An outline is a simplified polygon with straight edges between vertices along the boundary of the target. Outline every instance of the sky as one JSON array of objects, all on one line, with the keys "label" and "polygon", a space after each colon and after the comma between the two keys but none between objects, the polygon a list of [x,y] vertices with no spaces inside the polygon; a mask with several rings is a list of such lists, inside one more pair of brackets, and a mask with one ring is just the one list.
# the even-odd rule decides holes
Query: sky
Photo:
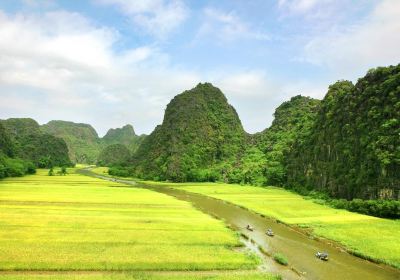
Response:
[{"label": "sky", "polygon": [[148,134],[162,121],[166,106],[175,95],[194,87],[200,82],[210,82],[221,89],[238,112],[245,130],[250,133],[260,132],[271,124],[275,108],[295,95],[302,95],[322,99],[331,83],[344,79],[355,82],[371,68],[398,64],[400,60],[400,0],[268,0],[99,0],[77,1],[63,0],[1,0],[0,5],[0,118],[30,117],[42,124],[52,120],[65,120],[91,124],[101,136],[110,128],[121,127],[128,123],[133,125],[137,134]]}]

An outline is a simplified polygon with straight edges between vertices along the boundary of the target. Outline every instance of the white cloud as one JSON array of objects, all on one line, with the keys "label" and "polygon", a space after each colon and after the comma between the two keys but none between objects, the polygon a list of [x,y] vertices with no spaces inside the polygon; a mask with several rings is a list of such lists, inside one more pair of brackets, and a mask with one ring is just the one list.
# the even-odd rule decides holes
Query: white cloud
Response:
[{"label": "white cloud", "polygon": [[[96,25],[80,14],[61,11],[44,13],[39,16],[22,14],[12,15],[0,14],[0,118],[19,117],[32,117],[43,123],[53,119],[59,119],[90,123],[103,135],[109,127],[119,127],[130,122],[138,133],[150,133],[162,120],[165,107],[173,96],[193,87],[200,81],[211,81],[226,94],[230,103],[237,109],[246,129],[250,132],[260,131],[272,122],[272,112],[278,105],[289,97],[285,92],[290,91],[291,95],[297,94],[295,87],[289,90],[282,86],[286,82],[273,82],[274,78],[264,71],[248,69],[243,70],[217,69],[213,72],[207,71],[200,74],[172,65],[167,54],[154,46],[146,45],[118,52],[113,47],[119,43],[121,35],[114,29]],[[225,24],[236,26],[237,18],[234,14],[222,14],[213,14],[221,24],[222,29]],[[229,27],[235,30],[252,33],[250,27],[244,23],[243,27]],[[228,36],[237,36],[227,31]]]},{"label": "white cloud", "polygon": [[154,47],[144,46],[119,53],[113,50],[113,46],[119,41],[119,34],[114,30],[94,25],[79,14],[64,12],[52,12],[39,16],[28,16],[20,14],[12,16],[0,13],[0,118],[27,116],[33,117],[43,122],[53,119],[61,119],[91,123],[103,133],[109,128],[123,125],[124,123],[131,122],[139,132],[150,132],[162,119],[164,107],[171,97],[184,90],[190,88],[200,80],[195,73],[178,70],[169,64],[167,56]]},{"label": "white cloud", "polygon": [[180,0],[174,0],[170,1],[164,0],[95,0],[99,3],[105,5],[113,5],[123,14],[129,17],[135,25],[143,29],[147,32],[160,38],[163,38],[180,26],[187,18],[189,13],[188,9],[184,3]]},{"label": "white cloud", "polygon": [[210,79],[214,85],[220,88],[226,95],[230,103],[234,106],[238,113],[243,125],[247,132],[252,133],[258,132],[264,129],[272,123],[273,117],[273,113],[276,107],[288,98],[283,94],[284,90],[281,83],[274,82],[274,78],[263,71],[247,70],[232,72],[226,71],[218,73],[213,73]]},{"label": "white cloud", "polygon": [[210,36],[219,41],[232,41],[240,39],[267,40],[270,38],[266,33],[255,30],[255,28],[250,25],[242,20],[235,12],[226,12],[217,10],[213,8],[207,8],[203,10],[204,17],[203,22],[196,36],[195,41],[202,39],[204,37]]},{"label": "white cloud", "polygon": [[215,84],[219,86],[222,90],[228,94],[233,97],[249,98],[250,97],[256,98],[258,97],[265,98],[273,94],[277,89],[277,85],[275,85],[270,81],[267,78],[265,73],[261,71],[242,71],[238,73],[231,73],[227,76],[223,76],[215,80]]},{"label": "white cloud", "polygon": [[302,60],[324,67],[328,67],[337,73],[341,74],[343,78],[350,75],[354,78],[364,74],[368,68],[388,65],[400,62],[400,21],[400,1],[396,0],[385,0],[379,2],[370,15],[363,20],[353,25],[341,27],[335,27],[330,30],[311,39],[305,46]]}]

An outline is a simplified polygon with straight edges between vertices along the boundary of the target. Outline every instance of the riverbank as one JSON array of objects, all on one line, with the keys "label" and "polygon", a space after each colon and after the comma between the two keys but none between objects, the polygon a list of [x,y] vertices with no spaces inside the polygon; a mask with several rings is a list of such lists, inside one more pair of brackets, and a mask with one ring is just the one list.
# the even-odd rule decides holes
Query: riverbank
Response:
[{"label": "riverbank", "polygon": [[388,264],[396,268],[400,268],[400,225],[399,220],[384,219],[332,208],[328,206],[318,204],[301,196],[280,188],[269,187],[265,188],[259,187],[212,183],[175,183],[143,182],[152,185],[162,185],[200,194],[227,201],[289,225],[295,225],[307,229],[314,238],[322,237],[339,243],[351,253],[358,256],[375,262]]},{"label": "riverbank", "polygon": [[[289,264],[288,268],[296,273],[301,277],[306,275],[306,279],[341,279],[345,280],[362,279],[368,280],[393,279],[399,279],[400,271],[387,265],[379,265],[351,255],[340,249],[336,243],[318,238],[310,238],[303,232],[310,232],[309,228],[299,228],[293,225],[289,226],[254,211],[250,211],[245,207],[223,200],[200,194],[186,191],[178,187],[172,187],[168,184],[160,184],[156,182],[145,184],[133,180],[114,178],[108,176],[98,175],[90,171],[82,170],[82,174],[119,182],[133,186],[145,188],[166,194],[188,202],[205,213],[223,220],[228,226],[247,238],[252,246],[258,248],[261,253],[270,256],[281,254],[286,256]],[[329,253],[331,261],[323,262],[315,257],[316,251],[324,251]],[[275,237],[270,237],[265,234],[266,228],[272,228],[275,233]],[[255,229],[251,232],[245,228],[249,223]],[[267,265],[271,268],[275,262],[272,258],[265,258],[273,261]],[[287,275],[282,276],[287,280]],[[283,271],[279,269],[279,275]]]}]

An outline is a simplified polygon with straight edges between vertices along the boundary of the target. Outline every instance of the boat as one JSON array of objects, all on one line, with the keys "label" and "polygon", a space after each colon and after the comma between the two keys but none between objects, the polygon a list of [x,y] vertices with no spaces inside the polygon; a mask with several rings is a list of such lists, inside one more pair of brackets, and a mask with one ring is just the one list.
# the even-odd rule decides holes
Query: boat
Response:
[{"label": "boat", "polygon": [[251,231],[255,230],[254,229],[252,226],[248,225],[246,227],[247,230]]},{"label": "boat", "polygon": [[273,237],[274,235],[274,231],[273,233],[272,229],[267,229],[266,233],[268,236]]},{"label": "boat", "polygon": [[317,252],[316,255],[316,257],[322,260],[327,261],[328,261],[328,253],[324,252]]}]

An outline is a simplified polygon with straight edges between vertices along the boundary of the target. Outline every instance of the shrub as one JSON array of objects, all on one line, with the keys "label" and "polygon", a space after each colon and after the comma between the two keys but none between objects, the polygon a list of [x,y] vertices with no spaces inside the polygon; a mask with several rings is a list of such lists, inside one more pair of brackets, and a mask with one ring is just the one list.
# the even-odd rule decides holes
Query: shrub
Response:
[{"label": "shrub", "polygon": [[34,164],[30,161],[24,161],[25,171],[26,174],[35,174],[36,172],[36,168]]},{"label": "shrub", "polygon": [[25,170],[26,171],[24,164],[25,163],[21,160],[17,159],[6,158],[8,159],[5,159],[6,167],[5,165],[6,169],[7,177],[20,177],[26,174]]},{"label": "shrub", "polygon": [[282,265],[286,265],[284,266],[288,265],[288,261],[286,257],[282,254],[281,253],[277,253],[273,255],[274,260],[280,264]]},{"label": "shrub", "polygon": [[123,177],[127,177],[131,176],[131,173],[128,168],[122,167],[110,167],[108,171],[108,174],[114,176]]},{"label": "shrub", "polygon": [[0,164],[0,179],[7,177],[6,167],[1,163]]},{"label": "shrub", "polygon": [[61,169],[61,173],[62,175],[66,175],[67,174],[67,170],[65,166],[62,166]]}]

